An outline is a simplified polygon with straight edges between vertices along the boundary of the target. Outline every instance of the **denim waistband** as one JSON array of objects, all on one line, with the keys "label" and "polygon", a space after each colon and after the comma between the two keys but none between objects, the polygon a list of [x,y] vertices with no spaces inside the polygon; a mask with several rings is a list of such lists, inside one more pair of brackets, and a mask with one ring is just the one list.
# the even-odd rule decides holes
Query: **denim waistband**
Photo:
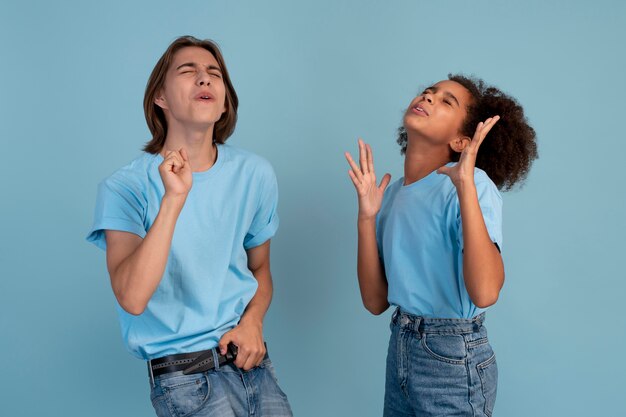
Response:
[{"label": "denim waistband", "polygon": [[469,319],[449,319],[424,317],[411,314],[403,311],[398,306],[392,317],[392,323],[399,326],[404,329],[422,333],[466,334],[478,332],[482,326],[485,316],[484,312],[473,318]]}]

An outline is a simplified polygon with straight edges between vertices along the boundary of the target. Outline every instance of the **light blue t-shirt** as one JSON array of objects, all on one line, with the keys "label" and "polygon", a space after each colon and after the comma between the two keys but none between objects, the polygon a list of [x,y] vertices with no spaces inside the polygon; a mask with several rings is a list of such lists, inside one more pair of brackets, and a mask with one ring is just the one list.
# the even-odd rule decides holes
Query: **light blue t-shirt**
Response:
[{"label": "light blue t-shirt", "polygon": [[[466,289],[463,274],[463,240],[459,201],[456,189],[449,177],[434,171],[422,179],[403,187],[404,177],[391,184],[385,192],[381,209],[377,218],[377,238],[380,257],[383,261],[388,284],[388,301],[409,313],[426,317],[443,318],[471,318],[484,311],[473,304]],[[480,205],[488,232],[493,242],[502,248],[502,200],[497,188],[484,171],[475,168],[475,181]],[[447,165],[454,166],[455,162]]]},{"label": "light blue t-shirt", "polygon": [[[278,227],[277,203],[278,197],[276,177],[270,164],[262,158],[246,151],[227,145],[219,145],[216,163],[207,171],[193,173],[193,184],[176,224],[165,272],[159,285],[142,314],[134,317],[117,305],[123,338],[129,351],[141,359],[151,359],[171,354],[203,350],[215,347],[223,334],[236,325],[257,289],[257,282],[247,265],[246,250],[262,244],[274,235]],[[125,167],[119,170],[99,184],[93,227],[87,240],[106,250],[104,230],[126,231],[144,237],[156,218],[165,191],[158,169],[163,159],[160,155],[144,153]]]}]

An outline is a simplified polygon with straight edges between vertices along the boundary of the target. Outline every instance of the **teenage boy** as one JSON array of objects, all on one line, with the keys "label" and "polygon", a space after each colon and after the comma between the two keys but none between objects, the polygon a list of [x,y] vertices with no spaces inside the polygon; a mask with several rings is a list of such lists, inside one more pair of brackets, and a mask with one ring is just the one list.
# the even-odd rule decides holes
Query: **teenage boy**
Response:
[{"label": "teenage boy", "polygon": [[276,177],[270,164],[258,156],[225,144],[236,125],[238,100],[218,46],[211,41],[186,36],[175,39],[156,64],[148,82],[144,99],[146,120],[153,137],[147,144],[142,155],[103,181],[99,186],[93,227],[87,239],[105,250],[112,288],[119,305],[118,309],[124,342],[133,355],[147,361],[152,402],[158,416],[194,415],[199,416],[292,416],[286,396],[278,386],[263,339],[263,319],[271,301],[270,242],[278,227]]}]

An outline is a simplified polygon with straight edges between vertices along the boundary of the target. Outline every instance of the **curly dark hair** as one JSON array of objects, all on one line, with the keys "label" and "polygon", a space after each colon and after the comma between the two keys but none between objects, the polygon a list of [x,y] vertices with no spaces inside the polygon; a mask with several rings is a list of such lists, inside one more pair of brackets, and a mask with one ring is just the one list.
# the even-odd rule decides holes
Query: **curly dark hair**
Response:
[{"label": "curly dark hair", "polygon": [[[471,138],[474,134],[477,124],[492,116],[499,115],[502,119],[496,123],[481,146],[477,155],[476,166],[484,170],[500,190],[505,191],[511,190],[515,185],[521,185],[526,178],[533,161],[538,158],[536,135],[525,116],[522,106],[512,97],[504,93],[496,87],[485,84],[483,80],[458,74],[449,74],[447,79],[457,82],[466,88],[474,100],[468,105],[466,118],[461,129],[461,133]],[[408,140],[405,128],[401,126],[398,130],[398,143],[401,147],[401,153],[405,154]],[[460,154],[453,151],[451,156],[453,161],[458,161]]]}]

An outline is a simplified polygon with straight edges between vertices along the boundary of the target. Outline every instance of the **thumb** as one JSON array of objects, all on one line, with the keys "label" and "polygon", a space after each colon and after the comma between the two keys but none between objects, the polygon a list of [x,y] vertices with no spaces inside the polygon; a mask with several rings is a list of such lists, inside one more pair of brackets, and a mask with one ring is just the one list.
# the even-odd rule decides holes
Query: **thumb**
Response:
[{"label": "thumb", "polygon": [[379,188],[379,190],[380,188],[383,192],[389,184],[391,179],[391,175],[388,173],[386,173],[383,177],[380,183]]},{"label": "thumb", "polygon": [[233,338],[232,339],[231,331],[230,331],[226,333],[225,333],[220,340],[218,345],[221,355],[225,355],[227,351],[228,344],[232,342]]},{"label": "thumb", "polygon": [[179,151],[180,154],[183,160],[183,161],[188,162],[188,155],[186,149],[181,147]]},{"label": "thumb", "polygon": [[436,170],[437,174],[441,174],[445,175],[450,176],[451,169],[452,168],[447,166],[443,166]]}]

